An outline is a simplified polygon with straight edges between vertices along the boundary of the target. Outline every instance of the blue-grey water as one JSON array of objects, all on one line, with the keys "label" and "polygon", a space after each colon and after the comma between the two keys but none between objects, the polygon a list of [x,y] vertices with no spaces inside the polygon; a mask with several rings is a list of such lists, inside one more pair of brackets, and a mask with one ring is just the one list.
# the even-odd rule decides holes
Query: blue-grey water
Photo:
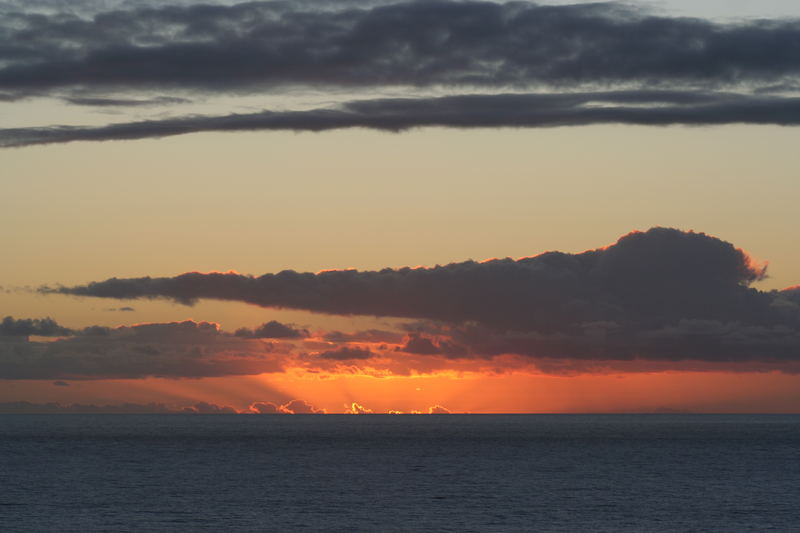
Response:
[{"label": "blue-grey water", "polygon": [[581,532],[800,531],[800,417],[691,415],[549,416],[460,415],[424,416],[56,415],[0,415],[0,532],[172,531],[387,532]]}]

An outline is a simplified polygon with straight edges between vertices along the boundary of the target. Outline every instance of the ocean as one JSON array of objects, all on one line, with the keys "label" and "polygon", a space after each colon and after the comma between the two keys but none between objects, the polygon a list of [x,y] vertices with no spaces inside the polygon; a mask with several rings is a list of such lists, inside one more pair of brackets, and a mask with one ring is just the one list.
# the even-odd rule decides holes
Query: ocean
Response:
[{"label": "ocean", "polygon": [[4,532],[172,532],[176,531],[251,532],[679,532],[800,531],[800,416],[763,415],[293,415],[0,415],[0,530]]}]

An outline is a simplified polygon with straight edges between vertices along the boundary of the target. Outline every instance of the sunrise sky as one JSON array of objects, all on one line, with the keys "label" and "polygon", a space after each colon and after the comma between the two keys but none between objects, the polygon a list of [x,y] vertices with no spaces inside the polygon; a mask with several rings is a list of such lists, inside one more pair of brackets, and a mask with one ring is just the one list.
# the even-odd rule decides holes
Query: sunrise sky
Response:
[{"label": "sunrise sky", "polygon": [[542,413],[583,412],[800,412],[800,252],[796,244],[798,187],[797,127],[800,123],[800,3],[793,1],[536,2],[407,1],[199,2],[0,0],[0,250],[0,411],[220,412],[397,412]]}]

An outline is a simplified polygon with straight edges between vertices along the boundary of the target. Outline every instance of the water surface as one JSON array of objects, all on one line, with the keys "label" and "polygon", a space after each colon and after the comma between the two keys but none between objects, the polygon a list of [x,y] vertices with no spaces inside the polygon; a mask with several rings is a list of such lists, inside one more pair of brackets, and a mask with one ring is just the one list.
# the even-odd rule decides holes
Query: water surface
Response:
[{"label": "water surface", "polygon": [[166,531],[453,532],[576,532],[797,531],[800,526],[800,416],[634,415],[585,416],[511,415],[376,416],[112,415],[0,415],[0,523],[4,532]]}]

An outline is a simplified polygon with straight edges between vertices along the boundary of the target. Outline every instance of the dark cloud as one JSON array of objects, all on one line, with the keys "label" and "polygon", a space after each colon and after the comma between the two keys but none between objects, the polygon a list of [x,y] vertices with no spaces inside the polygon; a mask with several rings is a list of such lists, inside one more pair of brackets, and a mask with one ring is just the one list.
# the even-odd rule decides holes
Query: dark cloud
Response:
[{"label": "dark cloud", "polygon": [[[614,361],[701,361],[719,363],[755,361],[779,367],[800,361],[800,289],[764,292],[749,286],[765,276],[765,269],[732,244],[708,235],[665,228],[656,228],[623,236],[614,245],[577,254],[551,252],[518,260],[498,259],[478,263],[471,261],[427,268],[386,269],[379,271],[327,271],[315,274],[290,271],[254,277],[230,273],[190,273],[172,278],[112,279],[83,286],[42,290],[73,295],[118,298],[168,298],[186,304],[202,298],[240,301],[267,307],[280,307],[346,315],[355,314],[423,319],[398,350],[409,354],[449,358],[491,357],[506,354],[557,360]],[[347,359],[342,351],[332,351],[329,358]]]},{"label": "dark cloud", "polygon": [[231,375],[248,375],[282,371],[291,350],[290,346],[266,345],[260,341],[240,338],[221,332],[216,324],[186,321],[180,323],[142,324],[128,327],[104,328],[97,326],[80,331],[75,336],[52,342],[7,341],[0,344],[0,379],[50,379],[54,380],[99,379],[133,379],[151,376],[172,378],[195,377],[213,377]]},{"label": "dark cloud", "polygon": [[[622,324],[613,322],[586,323],[567,332],[513,331],[500,331],[474,325],[452,328],[451,333],[453,342],[463,346],[468,356],[489,358],[503,354],[517,354],[558,361],[636,361],[643,360],[666,361],[701,361],[717,363],[734,363],[744,361],[758,361],[769,364],[764,368],[781,368],[796,372],[800,361],[800,329],[786,325],[758,326],[744,324],[738,321],[684,319],[673,323],[659,325],[643,323]],[[551,361],[545,363],[551,370],[560,365]],[[584,363],[563,368],[589,368]]]},{"label": "dark cloud", "polygon": [[[173,116],[98,126],[65,126],[25,127],[0,130],[0,147],[83,141],[146,139],[206,131],[320,131],[357,127],[396,132],[418,127],[548,127],[598,124],[671,125],[765,124],[796,125],[800,122],[800,46],[800,20],[760,20],[727,25],[699,19],[659,17],[616,3],[547,6],[526,2],[436,1],[424,2],[253,2],[225,5],[185,2],[173,6],[147,2],[107,4],[105,9],[92,2],[74,3],[69,11],[50,2],[12,3],[0,11],[0,101],[49,96],[77,105],[127,107],[166,106],[188,102],[184,95],[285,94],[305,89],[326,106],[240,114]],[[380,95],[384,89],[408,98],[365,100],[358,97]],[[353,95],[351,101],[328,107],[333,93]]]},{"label": "dark cloud", "polygon": [[656,321],[687,318],[716,319],[752,319],[765,312],[770,319],[780,314],[769,306],[775,297],[747,286],[765,275],[762,268],[754,265],[748,256],[731,244],[703,234],[656,227],[648,232],[627,234],[612,246],[579,254],[552,252],[518,260],[498,259],[482,262],[469,261],[428,268],[385,269],[378,271],[325,271],[317,274],[288,271],[255,277],[231,273],[188,273],[172,278],[115,278],[83,286],[39,289],[46,293],[126,299],[147,298],[168,298],[188,305],[201,298],[240,301],[267,307],[281,307],[345,315],[353,314],[418,318],[458,322],[469,321],[524,331],[532,329],[557,330],[573,325],[602,320],[639,320]]},{"label": "dark cloud", "polygon": [[53,384],[55,386],[62,387],[66,387],[70,386],[70,384],[64,381],[54,381]]},{"label": "dark cloud", "polygon": [[0,148],[80,141],[128,140],[165,137],[199,132],[272,131],[323,131],[346,128],[366,128],[395,132],[421,127],[480,128],[497,127],[530,128],[617,124],[653,126],[682,125],[766,124],[792,126],[800,124],[800,98],[775,96],[750,96],[725,93],[700,93],[647,90],[585,93],[464,95],[433,98],[411,98],[356,100],[336,107],[299,111],[270,111],[219,116],[192,116],[95,126],[56,126],[0,129]]},{"label": "dark cloud", "polygon": [[83,106],[100,107],[122,107],[153,106],[186,103],[191,102],[188,99],[175,97],[158,97],[146,99],[129,99],[117,98],[95,97],[67,97],[63,100],[70,104]]},{"label": "dark cloud", "polygon": [[57,322],[50,318],[32,319],[15,319],[10,316],[6,316],[0,323],[0,336],[14,336],[25,337],[33,335],[49,337],[70,335],[73,333],[71,329],[60,326]]},{"label": "dark cloud", "polygon": [[236,331],[235,335],[239,337],[250,338],[298,339],[308,337],[309,333],[304,329],[298,329],[290,325],[283,324],[277,321],[273,320],[263,324],[254,330],[243,328]]},{"label": "dark cloud", "polygon": [[796,76],[800,70],[800,23],[793,20],[763,20],[724,25],[698,19],[657,17],[616,3],[547,6],[524,2],[441,1],[382,3],[272,1],[240,3],[235,5],[131,6],[81,16],[79,10],[51,15],[28,12],[22,4],[17,12],[5,12],[0,20],[0,65],[0,91],[36,91],[63,87],[186,88],[213,91],[228,91],[280,86],[369,87],[388,85],[423,86],[512,86],[614,83],[660,85],[680,83],[712,85],[779,81]]},{"label": "dark cloud", "polygon": [[357,360],[364,360],[372,358],[375,354],[371,350],[364,348],[345,346],[332,350],[323,352],[318,355],[319,358],[324,359],[340,361]]},{"label": "dark cloud", "polygon": [[270,402],[255,402],[248,407],[250,411],[256,414],[283,414],[278,405],[274,403]]},{"label": "dark cloud", "polygon": [[406,343],[397,350],[407,353],[421,355],[443,355],[451,357],[461,357],[467,355],[467,350],[466,348],[447,339],[437,338],[433,338],[417,333],[412,333],[408,338]]}]

